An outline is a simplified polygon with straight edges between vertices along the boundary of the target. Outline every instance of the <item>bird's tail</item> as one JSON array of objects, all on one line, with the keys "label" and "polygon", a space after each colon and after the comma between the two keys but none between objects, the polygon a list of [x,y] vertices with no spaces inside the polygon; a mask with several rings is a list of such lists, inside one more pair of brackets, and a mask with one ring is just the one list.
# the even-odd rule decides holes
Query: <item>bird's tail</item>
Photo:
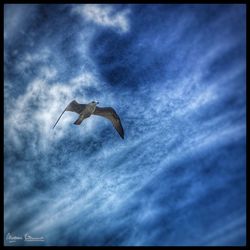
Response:
[{"label": "bird's tail", "polygon": [[79,116],[79,118],[73,123],[76,125],[80,125],[82,122],[84,118],[84,116]]}]

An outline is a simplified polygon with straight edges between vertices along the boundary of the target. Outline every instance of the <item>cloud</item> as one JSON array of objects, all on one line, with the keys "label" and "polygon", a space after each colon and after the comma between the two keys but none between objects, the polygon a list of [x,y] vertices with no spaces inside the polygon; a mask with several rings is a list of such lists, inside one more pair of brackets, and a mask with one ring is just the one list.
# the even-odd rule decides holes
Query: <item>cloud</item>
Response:
[{"label": "cloud", "polygon": [[[80,91],[89,86],[98,87],[98,80],[90,73],[84,73],[74,78],[68,83],[60,83],[48,84],[46,81],[51,79],[56,73],[56,69],[43,67],[41,69],[41,74],[42,78],[35,79],[28,84],[26,92],[18,97],[13,104],[14,107],[10,106],[6,107],[5,124],[8,130],[8,140],[15,145],[21,146],[23,142],[21,139],[25,133],[32,134],[38,139],[37,146],[43,148],[47,143],[45,142],[53,141],[65,136],[67,128],[72,121],[73,114],[70,113],[63,116],[56,130],[52,131],[53,125],[59,115],[71,100],[75,99],[82,103],[90,101],[85,96],[79,95]],[[86,128],[90,129],[90,123]]]},{"label": "cloud", "polygon": [[42,78],[49,79],[53,79],[57,74],[57,70],[54,68],[43,66],[45,67],[41,67],[40,70],[40,74]]},{"label": "cloud", "polygon": [[107,5],[103,4],[86,4],[84,5],[75,7],[73,10],[77,13],[78,13],[87,21],[92,22],[100,26],[102,26],[112,28],[120,32],[124,33],[128,31],[129,31],[129,24],[128,15],[131,11],[128,9],[117,11],[114,6]]},{"label": "cloud", "polygon": [[[19,73],[20,72],[28,70],[35,69],[39,64],[43,64],[49,61],[49,57],[51,57],[51,53],[49,49],[48,48],[44,48],[42,49],[32,53],[31,52],[27,52],[23,55],[19,56],[18,60],[19,60],[17,65],[16,63],[16,69]],[[48,66],[47,69],[47,73],[44,66],[41,70],[42,75],[43,74],[47,74],[46,73],[50,75],[48,72]]]}]

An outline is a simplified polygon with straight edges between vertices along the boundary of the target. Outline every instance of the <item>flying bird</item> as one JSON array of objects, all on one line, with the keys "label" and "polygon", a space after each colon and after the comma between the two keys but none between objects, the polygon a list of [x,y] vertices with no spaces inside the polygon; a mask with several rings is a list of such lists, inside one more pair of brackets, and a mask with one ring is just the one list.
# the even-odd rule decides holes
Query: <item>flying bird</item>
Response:
[{"label": "flying bird", "polygon": [[99,107],[96,105],[100,103],[99,102],[93,101],[87,104],[82,104],[78,103],[74,100],[70,103],[69,103],[58,119],[53,127],[54,128],[65,111],[69,111],[77,113],[79,115],[78,119],[73,123],[76,125],[80,125],[84,119],[88,118],[92,115],[96,115],[101,116],[110,120],[122,139],[124,139],[124,131],[119,117],[115,110],[111,107]]}]

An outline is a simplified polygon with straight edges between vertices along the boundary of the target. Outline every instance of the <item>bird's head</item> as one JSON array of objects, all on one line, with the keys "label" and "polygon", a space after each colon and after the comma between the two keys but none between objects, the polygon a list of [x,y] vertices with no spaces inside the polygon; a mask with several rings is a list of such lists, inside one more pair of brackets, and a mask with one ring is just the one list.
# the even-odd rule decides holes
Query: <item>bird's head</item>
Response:
[{"label": "bird's head", "polygon": [[91,104],[95,104],[96,105],[100,103],[96,101],[92,101]]}]

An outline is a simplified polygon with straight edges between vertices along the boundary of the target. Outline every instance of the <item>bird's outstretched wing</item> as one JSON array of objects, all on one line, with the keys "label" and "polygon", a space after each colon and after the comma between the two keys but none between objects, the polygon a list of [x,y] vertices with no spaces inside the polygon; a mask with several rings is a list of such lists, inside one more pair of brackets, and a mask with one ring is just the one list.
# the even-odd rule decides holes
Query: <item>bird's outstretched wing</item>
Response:
[{"label": "bird's outstretched wing", "polygon": [[69,111],[74,112],[80,114],[82,110],[86,107],[86,104],[81,104],[77,103],[74,99],[71,103],[69,103],[65,110],[65,111]]},{"label": "bird's outstretched wing", "polygon": [[81,112],[86,106],[85,104],[81,104],[77,103],[74,99],[71,103],[69,103],[65,109],[61,114],[53,127],[54,128],[58,122],[65,111],[69,111],[74,112],[80,114]]},{"label": "bird's outstretched wing", "polygon": [[121,137],[123,140],[124,138],[124,131],[122,126],[121,121],[119,117],[114,109],[110,107],[103,107],[105,108],[97,107],[96,105],[96,108],[93,114],[96,115],[102,116],[110,120],[117,131]]}]

